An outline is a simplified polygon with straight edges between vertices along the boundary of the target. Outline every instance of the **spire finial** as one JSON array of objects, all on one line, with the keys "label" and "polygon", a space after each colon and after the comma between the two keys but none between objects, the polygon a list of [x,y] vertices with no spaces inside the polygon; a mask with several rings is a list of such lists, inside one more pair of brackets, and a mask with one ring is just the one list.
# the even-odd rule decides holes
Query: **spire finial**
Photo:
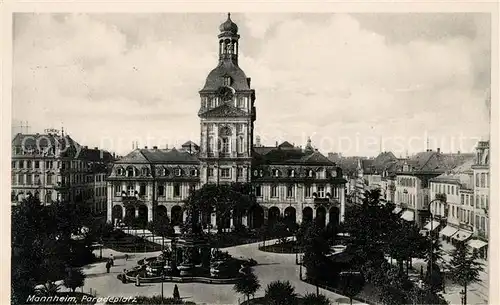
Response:
[{"label": "spire finial", "polygon": [[231,13],[229,11],[228,14],[228,19],[230,20]]}]

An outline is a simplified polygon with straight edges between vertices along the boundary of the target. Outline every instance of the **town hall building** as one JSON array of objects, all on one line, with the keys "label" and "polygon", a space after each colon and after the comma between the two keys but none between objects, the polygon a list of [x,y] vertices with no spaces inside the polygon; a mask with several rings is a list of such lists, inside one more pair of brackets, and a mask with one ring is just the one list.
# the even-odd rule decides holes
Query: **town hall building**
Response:
[{"label": "town hall building", "polygon": [[[108,199],[107,220],[116,224],[127,216],[151,221],[156,217],[167,217],[175,225],[180,225],[186,214],[183,210],[183,201],[188,198],[190,192],[208,183],[221,184],[243,182],[252,184],[258,204],[240,219],[233,219],[225,225],[230,228],[237,223],[253,228],[258,227],[268,221],[286,218],[299,222],[315,219],[324,224],[337,224],[343,221],[345,205],[345,180],[339,167],[313,147],[310,139],[304,148],[295,146],[286,141],[271,147],[261,146],[257,137],[254,145],[254,129],[256,118],[255,91],[251,86],[251,80],[238,65],[239,41],[238,27],[228,15],[227,20],[220,25],[218,38],[219,52],[218,64],[208,75],[200,92],[200,107],[198,113],[200,120],[200,133],[199,146],[191,141],[186,142],[181,148],[164,149],[156,147],[137,148],[124,157],[116,161],[108,178]],[[211,217],[212,228],[216,223],[215,218]]]}]

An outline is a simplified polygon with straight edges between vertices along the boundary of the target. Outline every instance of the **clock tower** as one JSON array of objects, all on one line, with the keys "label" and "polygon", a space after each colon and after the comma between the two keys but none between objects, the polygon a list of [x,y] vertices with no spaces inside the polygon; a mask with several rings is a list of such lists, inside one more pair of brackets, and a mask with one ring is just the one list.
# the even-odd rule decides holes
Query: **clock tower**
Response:
[{"label": "clock tower", "polygon": [[208,75],[203,89],[199,91],[201,102],[199,113],[201,133],[199,158],[201,162],[200,183],[216,183],[249,182],[251,177],[250,172],[253,142],[253,129],[255,118],[255,92],[250,86],[250,80],[238,65],[239,41],[238,26],[233,22],[228,14],[227,20],[219,26],[220,32],[218,36],[219,52],[219,63]]}]

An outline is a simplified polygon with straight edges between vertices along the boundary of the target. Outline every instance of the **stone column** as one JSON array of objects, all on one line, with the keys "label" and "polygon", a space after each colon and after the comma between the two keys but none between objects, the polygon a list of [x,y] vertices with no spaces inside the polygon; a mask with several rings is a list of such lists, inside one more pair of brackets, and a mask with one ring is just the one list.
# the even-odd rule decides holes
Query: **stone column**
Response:
[{"label": "stone column", "polygon": [[339,192],[340,210],[340,220],[339,218],[340,223],[342,223],[344,222],[345,208],[345,185],[343,185],[343,186],[339,188]]},{"label": "stone column", "polygon": [[297,206],[296,211],[296,219],[297,223],[301,224],[303,219],[303,210],[298,208]]},{"label": "stone column", "polygon": [[112,223],[112,198],[110,197],[108,197],[107,202],[107,221],[108,223]]},{"label": "stone column", "polygon": [[153,209],[152,204],[148,204],[150,205],[147,205],[148,213],[147,211],[148,215],[147,216],[148,222],[151,222],[153,219]]},{"label": "stone column", "polygon": [[330,219],[329,214],[329,210],[326,210],[325,217],[325,227],[328,226],[329,222],[329,217]]},{"label": "stone column", "polygon": [[242,225],[246,227],[248,227],[248,222],[247,215],[243,215],[242,218]]},{"label": "stone column", "polygon": [[126,209],[124,205],[121,205],[122,209],[122,221],[125,217],[126,213]]},{"label": "stone column", "polygon": [[185,222],[187,218],[187,213],[188,212],[184,211],[182,213],[183,218],[183,222]]},{"label": "stone column", "polygon": [[216,230],[217,228],[216,213],[214,212],[212,213],[211,213],[210,217],[210,221],[212,228]]},{"label": "stone column", "polygon": [[135,207],[135,218],[138,218],[139,216],[139,208],[137,207]]}]

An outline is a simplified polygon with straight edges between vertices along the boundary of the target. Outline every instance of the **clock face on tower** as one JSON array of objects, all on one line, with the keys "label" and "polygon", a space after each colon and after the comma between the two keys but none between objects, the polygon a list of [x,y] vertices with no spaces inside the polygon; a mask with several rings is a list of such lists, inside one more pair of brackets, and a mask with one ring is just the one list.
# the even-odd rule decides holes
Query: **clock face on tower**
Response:
[{"label": "clock face on tower", "polygon": [[216,95],[224,102],[232,100],[234,95],[232,91],[229,87],[220,87],[217,91]]}]

